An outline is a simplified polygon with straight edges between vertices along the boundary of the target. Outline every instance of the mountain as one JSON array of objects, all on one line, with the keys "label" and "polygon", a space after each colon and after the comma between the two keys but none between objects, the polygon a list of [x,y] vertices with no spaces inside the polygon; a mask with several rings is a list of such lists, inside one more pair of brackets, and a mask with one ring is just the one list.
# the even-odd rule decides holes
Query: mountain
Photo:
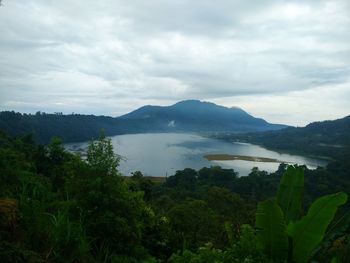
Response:
[{"label": "mountain", "polygon": [[350,114],[349,116],[339,119],[331,121],[313,122],[304,127],[289,127],[284,129],[272,131],[258,132],[237,135],[237,134],[219,136],[222,138],[228,140],[248,142],[262,145],[269,148],[277,150],[320,156],[337,159],[343,156],[349,156],[350,150]]},{"label": "mountain", "polygon": [[8,111],[0,112],[0,128],[12,135],[21,135],[31,133],[36,141],[40,143],[46,143],[50,141],[51,137],[56,136],[60,137],[65,142],[85,141],[98,137],[100,131],[104,130],[106,135],[110,136],[114,135],[132,133],[155,132],[194,132],[217,133],[227,132],[232,133],[261,131],[281,129],[287,126],[276,124],[271,124],[262,119],[256,118],[250,115],[240,108],[228,108],[207,102],[203,102],[196,100],[182,101],[170,106],[145,106],[119,117],[112,117],[76,114],[65,115],[61,114],[49,114],[39,112],[35,114],[24,114]]},{"label": "mountain", "polygon": [[166,131],[180,131],[203,132],[244,132],[255,131],[274,130],[287,127],[285,125],[271,124],[262,119],[253,117],[243,110],[239,108],[228,108],[208,102],[203,102],[196,100],[185,100],[177,103],[171,106],[144,106],[128,114],[121,116],[120,119],[127,120],[147,120],[148,123],[152,123],[155,130]]}]

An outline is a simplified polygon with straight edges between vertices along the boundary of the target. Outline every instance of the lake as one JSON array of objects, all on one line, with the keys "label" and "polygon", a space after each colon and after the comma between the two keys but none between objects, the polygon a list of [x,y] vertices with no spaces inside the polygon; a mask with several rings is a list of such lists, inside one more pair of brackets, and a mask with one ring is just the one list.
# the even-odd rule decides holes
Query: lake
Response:
[{"label": "lake", "polygon": [[[275,159],[294,164],[305,164],[311,169],[321,166],[325,166],[327,162],[311,158],[301,156],[275,152],[256,145],[243,143],[234,143],[200,136],[193,134],[167,133],[151,133],[147,134],[134,134],[120,135],[111,137],[112,142],[115,152],[122,157],[119,169],[123,175],[129,175],[133,172],[139,170],[145,175],[150,176],[162,176],[173,175],[175,171],[187,168],[199,169],[203,167],[208,167],[218,165],[224,168],[232,168],[242,176],[248,175],[253,167],[257,167],[261,170],[272,172],[277,170],[279,163],[273,162],[259,162],[242,160],[209,161],[202,156],[210,154],[226,154],[261,157]],[[73,151],[78,151],[85,150],[87,146],[87,142],[83,143],[72,143],[65,145],[68,150]]]}]

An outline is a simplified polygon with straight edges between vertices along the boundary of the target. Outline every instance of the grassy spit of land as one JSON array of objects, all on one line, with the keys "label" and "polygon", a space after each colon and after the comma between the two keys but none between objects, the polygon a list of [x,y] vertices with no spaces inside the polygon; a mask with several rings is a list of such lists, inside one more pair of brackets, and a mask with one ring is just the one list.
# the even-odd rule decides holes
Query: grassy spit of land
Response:
[{"label": "grassy spit of land", "polygon": [[255,162],[265,162],[284,163],[289,163],[277,159],[262,157],[249,156],[241,155],[220,154],[219,154],[208,154],[203,157],[210,161],[215,161],[215,160],[219,161],[232,160],[254,161]]}]

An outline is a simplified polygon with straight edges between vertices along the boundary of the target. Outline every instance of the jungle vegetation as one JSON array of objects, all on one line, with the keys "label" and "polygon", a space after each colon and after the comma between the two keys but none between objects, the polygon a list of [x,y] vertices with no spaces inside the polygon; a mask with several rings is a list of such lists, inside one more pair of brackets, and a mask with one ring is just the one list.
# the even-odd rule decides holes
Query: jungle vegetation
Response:
[{"label": "jungle vegetation", "polygon": [[1,131],[0,136],[0,258],[2,263],[13,262],[89,262],[93,263],[134,262],[206,263],[227,262],[349,262],[350,255],[349,208],[347,197],[350,191],[350,163],[340,159],[330,163],[327,167],[310,170],[303,166],[288,166],[282,163],[276,172],[270,174],[254,167],[249,176],[241,177],[232,169],[225,169],[218,167],[205,167],[199,170],[187,169],[178,171],[163,182],[156,182],[136,170],[131,177],[123,177],[118,170],[119,158],[114,152],[109,138],[102,136],[89,144],[86,158],[67,152],[63,147],[59,138],[53,138],[47,146],[34,143],[32,136],[11,137]]}]

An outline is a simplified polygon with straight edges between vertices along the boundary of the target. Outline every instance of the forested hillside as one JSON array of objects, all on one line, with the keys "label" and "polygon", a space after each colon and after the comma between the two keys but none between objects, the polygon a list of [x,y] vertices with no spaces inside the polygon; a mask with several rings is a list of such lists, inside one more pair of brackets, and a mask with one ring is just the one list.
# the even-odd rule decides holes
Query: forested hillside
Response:
[{"label": "forested hillside", "polygon": [[350,115],[341,119],[332,121],[314,122],[304,127],[289,127],[281,130],[241,134],[235,134],[220,136],[219,137],[227,140],[248,142],[261,145],[273,149],[291,152],[334,158],[334,159],[343,158],[350,156]]},{"label": "forested hillside", "polygon": [[[277,172],[270,174],[254,168],[248,177],[238,177],[234,170],[217,167],[205,168],[198,171],[187,169],[177,172],[162,183],[143,177],[141,172],[136,172],[130,177],[123,177],[118,171],[119,158],[114,154],[109,138],[102,137],[89,145],[86,160],[65,151],[57,137],[47,147],[35,144],[30,136],[12,138],[0,132],[0,262],[108,262],[170,262],[174,263],[191,262],[207,263],[228,262],[281,262],[287,250],[269,249],[270,244],[264,238],[267,225],[261,215],[265,213],[270,214],[270,209],[281,209],[288,220],[290,214],[284,211],[283,189],[294,189],[296,198],[305,192],[302,199],[298,198],[300,207],[295,215],[301,223],[308,219],[299,217],[306,214],[310,206],[334,200],[327,206],[331,209],[320,213],[328,218],[312,224],[319,229],[327,228],[331,233],[307,232],[322,238],[317,242],[309,243],[308,250],[301,250],[292,243],[287,253],[299,262],[301,257],[311,258],[316,262],[349,262],[349,214],[342,218],[349,205],[342,206],[350,189],[350,163],[341,161],[330,163],[327,168],[309,170],[305,167],[290,167],[286,173],[286,165],[281,164]],[[298,188],[292,188],[292,184],[285,181],[299,177]],[[276,195],[278,203],[263,200]],[[274,225],[280,225],[277,218],[271,218]],[[271,234],[281,236],[275,228]],[[305,191],[302,183],[305,171]],[[333,216],[339,205],[338,212],[332,222]],[[345,193],[326,196],[341,191]],[[290,240],[296,239],[290,232]],[[309,242],[307,237],[302,242]]]},{"label": "forested hillside", "polygon": [[48,114],[39,112],[34,115],[30,114],[24,114],[13,112],[0,112],[0,124],[2,129],[13,135],[20,135],[32,133],[35,140],[40,143],[47,143],[55,135],[60,136],[63,140],[72,141],[76,140],[78,141],[86,139],[90,139],[98,135],[98,126],[105,130],[106,134],[110,134],[113,120],[113,118],[78,115],[74,115]]},{"label": "forested hillside", "polygon": [[141,131],[147,132],[149,125],[144,121],[125,120],[121,121],[116,118],[101,116],[73,114],[65,115],[59,113],[57,114],[49,114],[39,112],[35,114],[24,114],[13,112],[5,111],[0,113],[0,128],[12,135],[23,135],[31,133],[35,141],[39,143],[47,144],[53,136],[58,136],[65,142],[70,142],[87,141],[98,137],[102,129],[107,136],[128,133],[133,133]]}]

